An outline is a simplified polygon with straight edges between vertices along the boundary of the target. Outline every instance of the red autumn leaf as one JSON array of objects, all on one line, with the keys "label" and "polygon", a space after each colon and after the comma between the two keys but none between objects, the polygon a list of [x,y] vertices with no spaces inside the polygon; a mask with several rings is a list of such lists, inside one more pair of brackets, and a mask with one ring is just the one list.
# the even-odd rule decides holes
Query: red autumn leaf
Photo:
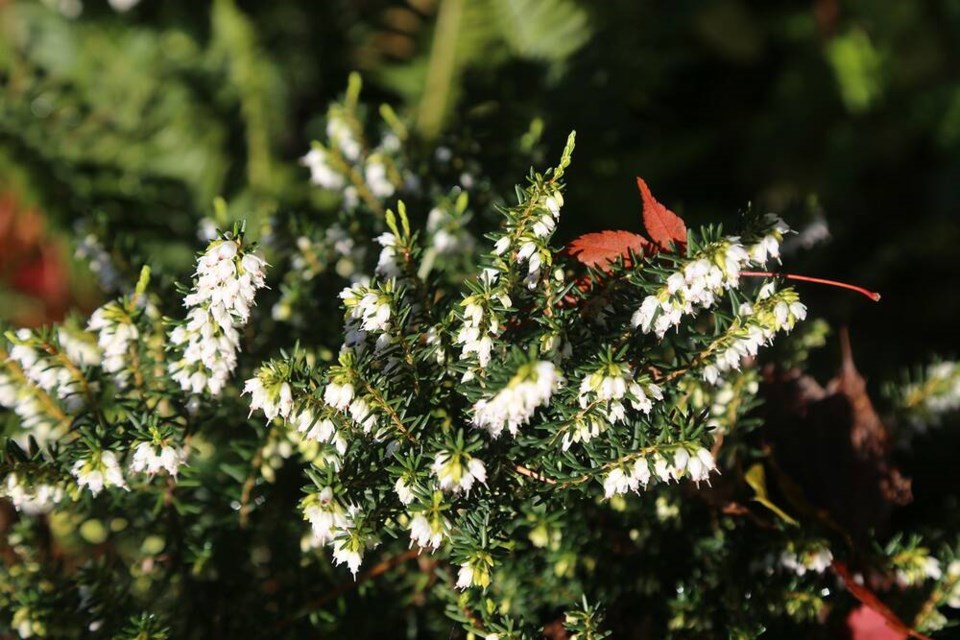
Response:
[{"label": "red autumn leaf", "polygon": [[637,176],[637,183],[640,190],[643,202],[643,222],[649,236],[660,251],[669,251],[672,243],[680,250],[686,246],[687,230],[682,219],[655,199],[645,181]]},{"label": "red autumn leaf", "polygon": [[891,628],[884,617],[866,605],[861,606],[850,612],[846,619],[846,624],[850,632],[851,640],[906,640],[909,636],[905,633]]},{"label": "red autumn leaf", "polygon": [[910,628],[891,610],[885,605],[873,591],[866,586],[858,583],[853,577],[846,565],[840,561],[834,560],[831,567],[836,574],[842,581],[847,589],[865,606],[875,612],[878,616],[883,618],[884,622],[888,629],[900,635],[892,635],[889,637],[910,637],[920,640],[932,640],[932,639]]},{"label": "red autumn leaf", "polygon": [[582,235],[567,245],[565,252],[586,266],[603,268],[621,258],[628,262],[631,251],[638,255],[652,255],[658,250],[646,238],[631,232],[619,230],[607,230]]}]

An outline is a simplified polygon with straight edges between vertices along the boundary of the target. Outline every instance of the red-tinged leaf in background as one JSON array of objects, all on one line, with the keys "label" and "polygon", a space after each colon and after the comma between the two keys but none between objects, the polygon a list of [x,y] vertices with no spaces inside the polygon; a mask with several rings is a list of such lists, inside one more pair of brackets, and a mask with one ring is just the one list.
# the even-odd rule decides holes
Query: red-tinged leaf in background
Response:
[{"label": "red-tinged leaf in background", "polygon": [[[854,633],[854,638],[904,638],[908,636],[920,640],[932,640],[932,639],[910,628],[890,609],[885,605],[873,591],[866,586],[857,582],[852,575],[846,565],[842,562],[835,560],[830,567],[844,584],[847,590],[865,606],[871,610],[882,619],[885,625],[890,632],[890,636],[872,635],[864,635],[858,636]],[[849,626],[853,614],[847,621]]]},{"label": "red-tinged leaf in background", "polygon": [[904,640],[908,639],[908,634],[891,628],[884,617],[865,604],[850,612],[846,619],[846,626],[850,632],[851,640]]},{"label": "red-tinged leaf in background", "polygon": [[669,251],[672,244],[676,245],[677,250],[681,250],[686,246],[687,234],[686,227],[682,219],[655,199],[645,181],[637,176],[637,183],[640,190],[643,202],[643,222],[649,236],[660,251]]},{"label": "red-tinged leaf in background", "polygon": [[621,258],[628,264],[631,250],[636,255],[653,255],[658,249],[647,239],[635,233],[619,230],[608,230],[599,232],[585,234],[577,238],[567,245],[565,252],[586,266],[591,267],[603,268]]}]

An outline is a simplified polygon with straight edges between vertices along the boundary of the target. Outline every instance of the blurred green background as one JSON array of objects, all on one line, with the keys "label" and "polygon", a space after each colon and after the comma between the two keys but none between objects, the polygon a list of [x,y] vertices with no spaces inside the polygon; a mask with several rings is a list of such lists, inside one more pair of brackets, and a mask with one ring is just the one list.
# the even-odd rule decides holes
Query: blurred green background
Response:
[{"label": "blurred green background", "polygon": [[[734,225],[746,206],[777,212],[802,233],[784,264],[789,271],[856,282],[885,295],[880,305],[835,289],[801,287],[813,315],[850,327],[860,368],[881,379],[934,353],[956,356],[960,305],[960,255],[960,0],[808,0],[678,0],[669,3],[629,0],[307,0],[180,2],[168,0],[0,0],[0,317],[32,324],[59,317],[68,307],[92,308],[100,296],[81,263],[73,260],[69,241],[95,232],[115,261],[119,279],[131,278],[144,260],[175,276],[189,271],[199,222],[219,194],[229,199],[232,214],[260,222],[275,214],[324,211],[297,160],[322,131],[326,104],[342,92],[350,70],[363,73],[367,103],[390,102],[410,123],[421,148],[470,140],[469,152],[505,195],[532,162],[545,167],[572,128],[579,133],[559,239],[606,227],[639,230],[640,203],[633,177],[642,174],[660,200],[692,222]],[[825,350],[819,365],[826,372],[836,366],[836,351]]]}]

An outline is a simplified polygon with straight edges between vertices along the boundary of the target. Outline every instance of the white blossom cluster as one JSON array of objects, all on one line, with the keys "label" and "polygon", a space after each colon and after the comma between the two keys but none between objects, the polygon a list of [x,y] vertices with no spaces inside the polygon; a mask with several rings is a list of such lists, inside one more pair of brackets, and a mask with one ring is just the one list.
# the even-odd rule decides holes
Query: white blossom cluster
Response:
[{"label": "white blossom cluster", "polygon": [[152,477],[164,469],[169,475],[175,478],[178,474],[180,466],[186,462],[187,454],[183,448],[169,444],[156,444],[152,442],[141,442],[134,447],[130,470],[136,473],[143,473]]},{"label": "white blossom cluster", "polygon": [[505,428],[515,437],[520,427],[529,423],[538,408],[548,405],[553,394],[563,381],[553,362],[538,361],[523,366],[507,384],[491,398],[478,400],[473,406],[473,425],[486,430],[494,438],[498,438]]},{"label": "white blossom cluster", "polygon": [[434,510],[432,513],[424,512],[418,513],[411,518],[408,525],[411,541],[411,548],[414,544],[423,549],[438,550],[445,539],[449,538],[452,526],[449,520]]},{"label": "white blossom cluster", "polygon": [[615,495],[625,494],[629,491],[639,492],[641,487],[645,489],[654,478],[664,482],[678,481],[685,476],[699,485],[700,482],[709,482],[709,474],[716,470],[716,463],[710,451],[702,447],[691,449],[679,447],[674,451],[672,459],[656,452],[649,460],[643,456],[638,457],[628,466],[619,465],[610,470],[603,479],[605,497],[609,499]]},{"label": "white blossom cluster", "polygon": [[[487,268],[482,270],[479,280],[481,291],[465,297],[461,303],[463,324],[454,337],[454,343],[461,345],[460,360],[476,357],[480,369],[485,369],[491,361],[494,342],[499,335],[502,328],[502,323],[499,311],[494,305],[494,301],[504,308],[510,308],[513,302],[506,290],[498,286],[500,273],[495,269]],[[462,381],[467,382],[476,375],[471,368],[466,373]]]},{"label": "white blossom cluster", "polygon": [[730,237],[704,248],[678,271],[670,275],[659,292],[647,296],[632,316],[632,325],[646,333],[655,333],[660,339],[672,328],[678,326],[685,315],[692,315],[699,309],[707,309],[715,304],[724,291],[739,286],[741,271],[750,264],[761,266],[771,259],[779,260],[781,241],[790,228],[775,215],[769,214],[764,220],[764,230],[755,242],[744,245],[739,237]]},{"label": "white blossom cluster", "polygon": [[[258,375],[245,381],[243,394],[251,394],[250,407],[250,413],[256,410],[262,410],[269,422],[278,417],[287,419],[293,410],[293,398],[291,386],[288,382],[284,381],[273,383],[268,379],[269,370],[261,369]],[[263,382],[266,377],[268,382]]]},{"label": "white blossom cluster", "polygon": [[960,560],[955,559],[949,563],[945,572],[945,577],[948,582],[948,588],[945,597],[946,604],[953,608],[960,608]]},{"label": "white blossom cluster", "polygon": [[917,426],[923,426],[928,422],[937,423],[943,415],[960,409],[960,363],[953,361],[945,361],[928,365],[921,382],[906,385],[901,391],[903,408],[908,410]]},{"label": "white blossom cluster", "polygon": [[9,357],[18,364],[26,377],[49,395],[54,395],[64,401],[69,405],[73,404],[79,400],[80,382],[74,373],[41,347],[37,339],[29,329],[19,329],[16,333],[17,340],[10,350]]},{"label": "white blossom cluster", "polygon": [[376,410],[366,398],[356,395],[353,385],[348,382],[338,382],[333,380],[324,388],[324,402],[350,420],[365,433],[375,433],[380,417]]},{"label": "white blossom cluster", "polygon": [[823,574],[831,565],[833,561],[833,555],[829,548],[820,544],[811,545],[803,550],[791,544],[780,553],[779,560],[779,566],[799,576],[803,576],[809,572]]},{"label": "white blossom cluster", "polygon": [[479,458],[457,452],[441,451],[436,456],[431,468],[432,472],[436,477],[441,490],[456,494],[461,493],[468,495],[475,482],[486,484],[486,467]]},{"label": "white blossom cluster", "polygon": [[28,515],[36,515],[48,512],[63,499],[64,495],[63,487],[42,483],[27,484],[15,473],[10,473],[0,487],[0,496],[8,498],[17,510]]},{"label": "white blossom cluster", "polygon": [[790,227],[775,214],[767,214],[762,221],[765,229],[758,240],[746,247],[752,263],[756,265],[764,265],[771,259],[780,261],[780,246],[785,235],[790,231]]},{"label": "white blossom cluster", "polygon": [[20,419],[21,426],[26,433],[19,440],[24,447],[27,442],[27,434],[35,438],[38,444],[42,447],[59,438],[63,430],[59,420],[48,411],[37,394],[44,392],[30,384],[18,384],[7,374],[0,370],[0,406],[12,409]]},{"label": "white blossom cluster", "polygon": [[796,323],[806,318],[806,308],[797,298],[792,289],[774,293],[773,283],[767,283],[761,290],[757,303],[753,305],[746,303],[739,308],[736,324],[730,331],[715,343],[717,353],[703,369],[703,379],[711,384],[715,384],[722,378],[723,374],[733,370],[740,371],[742,359],[756,356],[763,345],[771,344],[777,331],[790,332]]},{"label": "white blossom cluster", "polygon": [[426,227],[430,240],[431,247],[440,255],[452,255],[472,252],[476,242],[474,238],[464,226],[465,221],[464,216],[459,215],[448,207],[438,206],[430,210],[427,219]]},{"label": "white blossom cluster", "polygon": [[395,157],[401,146],[400,141],[395,133],[387,131],[374,149],[366,151],[361,135],[361,125],[354,115],[341,105],[333,104],[327,114],[326,145],[315,142],[309,152],[301,158],[301,164],[309,169],[312,183],[322,188],[341,193],[346,210],[356,209],[365,195],[381,201],[393,196],[401,185],[412,181],[398,170]]},{"label": "white blossom cluster", "polygon": [[312,532],[309,543],[311,547],[332,546],[334,562],[338,565],[346,563],[355,577],[362,562],[363,543],[357,539],[355,529],[355,520],[360,510],[354,505],[344,506],[335,496],[332,488],[328,486],[319,492],[308,495],[301,504],[305,519],[310,523]]},{"label": "white blossom cluster", "polygon": [[750,260],[749,254],[737,238],[731,237],[706,248],[680,270],[671,274],[658,292],[647,296],[632,316],[632,325],[646,333],[654,332],[660,339],[672,328],[678,326],[685,315],[693,315],[699,307],[705,309],[714,305],[724,291],[739,286],[740,272]]},{"label": "white blossom cluster", "polygon": [[101,364],[102,356],[100,349],[97,343],[97,337],[85,331],[73,329],[65,326],[58,329],[57,336],[61,349],[72,362],[79,366],[95,366]]},{"label": "white blossom cluster", "polygon": [[101,366],[105,372],[112,374],[119,387],[125,387],[130,376],[130,350],[141,335],[127,308],[120,301],[110,301],[94,311],[88,323],[88,330],[97,334],[97,341],[102,354]]},{"label": "white blossom cluster", "polygon": [[169,364],[170,374],[184,391],[200,394],[206,391],[215,396],[220,394],[237,364],[240,338],[238,329],[248,321],[257,290],[265,286],[264,275],[265,262],[260,256],[242,250],[239,242],[232,239],[219,239],[212,242],[199,260],[194,287],[184,300],[184,305],[190,309],[184,322],[176,326],[170,333],[170,343],[183,348],[183,357]]},{"label": "white blossom cluster", "polygon": [[920,548],[898,554],[892,559],[895,568],[898,582],[909,587],[923,584],[927,580],[941,580],[943,573],[939,560],[928,553],[926,549]]},{"label": "white blossom cluster", "polygon": [[103,451],[101,452],[94,452],[87,458],[77,460],[71,468],[71,473],[75,477],[79,487],[87,487],[94,496],[98,495],[105,487],[116,487],[129,490],[118,459],[115,453],[111,451]]},{"label": "white blossom cluster", "polygon": [[571,429],[564,433],[562,449],[567,450],[575,442],[588,442],[605,430],[607,426],[624,422],[626,418],[626,409],[625,402],[641,413],[648,414],[652,409],[654,400],[662,400],[663,394],[659,386],[651,382],[642,384],[637,381],[631,367],[624,363],[610,363],[583,377],[578,394],[578,403],[583,411],[577,414]]},{"label": "white blossom cluster", "polygon": [[393,233],[385,232],[374,240],[383,247],[378,258],[378,263],[375,270],[377,276],[385,278],[395,278],[401,275],[401,271],[397,261],[396,248],[398,243],[398,239]]},{"label": "white blossom cluster", "polygon": [[309,407],[304,404],[299,408],[291,413],[288,421],[295,426],[300,435],[308,440],[333,446],[339,456],[346,454],[347,442],[332,420],[328,418],[318,418]]},{"label": "white blossom cluster", "polygon": [[539,281],[541,270],[545,260],[551,259],[551,254],[546,242],[553,236],[563,203],[563,196],[559,189],[554,188],[548,190],[525,206],[530,214],[519,221],[495,242],[494,255],[501,256],[506,253],[512,264],[527,264],[527,272],[525,282],[528,288],[533,289]]},{"label": "white blossom cluster", "polygon": [[391,298],[386,294],[378,289],[363,285],[359,283],[346,288],[339,294],[345,305],[348,320],[356,321],[360,331],[381,334],[389,331],[392,314]]}]

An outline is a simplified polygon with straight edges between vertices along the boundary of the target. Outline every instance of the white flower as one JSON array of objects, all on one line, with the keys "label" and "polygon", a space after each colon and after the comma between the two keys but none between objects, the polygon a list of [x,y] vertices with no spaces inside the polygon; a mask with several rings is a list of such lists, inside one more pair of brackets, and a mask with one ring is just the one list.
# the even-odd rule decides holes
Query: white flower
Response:
[{"label": "white flower", "polygon": [[458,573],[457,587],[462,590],[470,587],[473,583],[474,571],[468,562],[460,566]]},{"label": "white flower", "polygon": [[91,366],[100,364],[102,356],[96,341],[96,337],[86,332],[80,331],[73,332],[62,326],[58,331],[58,340],[64,352],[70,360],[79,366]]},{"label": "white flower", "polygon": [[413,517],[408,525],[410,530],[411,546],[415,544],[422,548],[438,549],[442,543],[445,536],[445,532],[449,529],[449,523],[445,521],[442,517],[435,518],[433,523],[429,520],[421,513]]},{"label": "white flower", "polygon": [[333,558],[336,565],[346,564],[355,578],[362,562],[362,556],[360,552],[356,547],[356,542],[350,538],[337,538],[333,544]]},{"label": "white flower", "polygon": [[122,471],[116,456],[112,451],[103,451],[98,455],[94,454],[90,459],[81,459],[76,461],[71,469],[71,473],[76,477],[78,486],[87,487],[94,496],[98,495],[105,487],[113,486],[129,490],[122,473]]},{"label": "white flower", "polygon": [[0,487],[0,495],[8,498],[17,510],[28,515],[37,515],[49,512],[53,507],[64,498],[64,490],[58,486],[40,483],[29,486],[23,484],[15,473],[11,473],[6,478],[4,482]]},{"label": "white flower", "polygon": [[377,420],[377,415],[371,409],[370,405],[363,398],[357,398],[349,405],[349,412],[350,416],[363,430],[366,433],[370,432],[376,424]]},{"label": "white flower", "polygon": [[261,409],[269,422],[278,417],[288,418],[293,408],[292,392],[290,385],[286,382],[268,387],[264,385],[259,375],[246,381],[244,387],[243,394],[250,394],[251,415],[254,410]]},{"label": "white flower", "polygon": [[827,548],[818,544],[799,552],[791,545],[781,553],[779,560],[781,566],[799,576],[804,576],[809,570],[821,575],[831,566],[833,559],[831,551]]},{"label": "white flower", "polygon": [[184,322],[174,327],[169,334],[170,342],[183,349],[183,357],[170,361],[169,370],[173,378],[183,390],[196,394],[206,391],[215,396],[220,394],[236,366],[240,338],[238,330],[248,321],[257,289],[265,287],[264,260],[255,254],[242,252],[237,239],[216,239],[209,244],[207,250],[199,259],[193,289],[184,299],[184,305],[190,309]]},{"label": "white flower", "polygon": [[414,493],[403,477],[397,479],[394,488],[402,504],[409,505],[415,498]]},{"label": "white flower", "polygon": [[331,112],[328,117],[326,132],[332,147],[337,148],[347,161],[354,162],[359,159],[362,150],[361,143],[350,124],[341,113]]},{"label": "white flower", "polygon": [[705,481],[709,482],[709,474],[716,469],[716,463],[710,451],[704,448],[699,448],[694,455],[690,456],[686,466],[686,469],[689,476],[698,486],[701,481]]},{"label": "white flower", "polygon": [[441,451],[436,455],[435,460],[431,468],[438,481],[440,489],[454,493],[469,493],[475,482],[486,483],[486,468],[480,459],[464,454]]},{"label": "white flower", "polygon": [[396,261],[396,252],[397,238],[391,233],[383,233],[375,239],[383,248],[379,256],[376,272],[379,275],[388,278],[400,276],[400,269]]},{"label": "white flower", "polygon": [[384,199],[388,198],[393,195],[396,189],[393,183],[389,180],[387,166],[378,156],[373,156],[367,162],[364,171],[364,175],[365,181],[370,190],[377,198]]},{"label": "white flower", "polygon": [[329,543],[340,534],[346,532],[353,527],[353,519],[346,509],[336,501],[331,487],[326,487],[318,493],[308,496],[304,501],[303,511],[305,519],[310,522],[313,535],[313,541],[316,546],[321,546]]},{"label": "white flower", "polygon": [[327,385],[324,391],[324,402],[330,406],[342,411],[346,410],[350,405],[354,397],[354,389],[351,383],[338,384],[332,382]]},{"label": "white flower", "polygon": [[504,236],[496,241],[493,251],[495,255],[501,255],[509,249],[511,244],[511,238],[508,236]]},{"label": "white flower", "polygon": [[473,405],[473,425],[485,429],[494,437],[498,437],[505,427],[513,436],[517,434],[519,427],[529,423],[538,408],[548,404],[554,391],[560,386],[561,378],[553,364],[547,361],[539,361],[521,369],[508,384],[490,399],[481,399]]},{"label": "white flower", "polygon": [[128,352],[133,342],[139,338],[139,333],[128,312],[115,300],[102,306],[93,313],[88,324],[88,330],[98,334],[98,345],[102,352],[102,368],[109,373],[113,374],[116,381],[120,386],[124,386],[130,374],[128,369],[129,363]]},{"label": "white flower", "polygon": [[608,499],[617,494],[624,494],[630,490],[636,490],[637,486],[632,480],[630,476],[626,474],[622,468],[616,467],[608,473],[603,482],[605,497]]},{"label": "white flower", "polygon": [[168,445],[159,446],[159,451],[153,443],[147,442],[142,442],[135,447],[132,461],[130,467],[131,471],[145,473],[152,476],[164,469],[173,477],[177,476],[180,465],[184,463],[186,458],[185,450]]}]

